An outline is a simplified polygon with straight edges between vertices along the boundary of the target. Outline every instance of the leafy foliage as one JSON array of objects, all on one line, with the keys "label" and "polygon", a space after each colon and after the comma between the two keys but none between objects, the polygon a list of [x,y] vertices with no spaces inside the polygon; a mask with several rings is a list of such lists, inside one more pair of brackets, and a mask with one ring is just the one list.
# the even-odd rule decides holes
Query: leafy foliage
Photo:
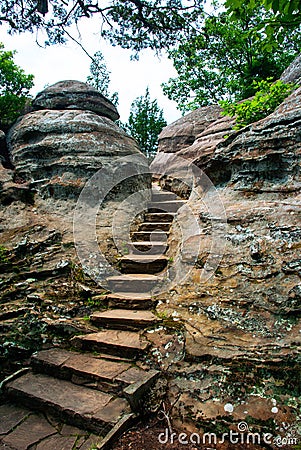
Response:
[{"label": "leafy foliage", "polygon": [[265,12],[262,7],[258,7],[253,10],[248,10],[234,21],[227,12],[221,12],[216,15],[206,19],[201,33],[188,41],[182,43],[175,49],[168,52],[178,73],[178,78],[171,78],[168,82],[163,84],[163,90],[169,99],[176,101],[181,112],[216,103],[221,99],[236,100],[241,100],[253,95],[255,91],[252,82],[272,77],[275,81],[298,53],[300,49],[301,41],[300,28],[282,29],[281,34],[281,43],[275,41],[272,48],[266,46],[264,33],[260,29],[272,14]]},{"label": "leafy foliage", "polygon": [[95,16],[99,18],[99,31],[101,36],[107,39],[114,45],[120,45],[124,48],[131,48],[137,51],[148,47],[158,50],[174,44],[179,39],[198,27],[198,22],[203,9],[203,0],[192,0],[188,2],[180,0],[109,0],[105,2],[93,2],[89,0],[26,0],[0,0],[0,23],[6,23],[11,31],[21,32],[26,31],[35,32],[46,30],[48,37],[46,44],[63,43],[70,35],[68,30],[71,25],[78,24],[81,19]]},{"label": "leafy foliage", "polygon": [[157,150],[157,143],[159,134],[167,123],[163,116],[163,112],[159,107],[156,100],[151,101],[149,90],[147,87],[145,95],[137,98],[132,102],[131,109],[128,121],[124,128],[133,137],[137,140],[143,153],[148,157],[153,156]]},{"label": "leafy foliage", "polygon": [[247,0],[242,3],[240,0],[226,0],[225,6],[228,8],[229,12],[233,13],[234,18],[242,14],[243,8],[247,8],[250,10],[254,9],[255,5],[259,4],[263,6],[267,11],[272,10],[276,16],[275,16],[273,20],[269,22],[267,22],[267,26],[274,26],[274,31],[278,31],[279,27],[297,25],[301,23],[301,4],[300,0],[256,0],[258,1],[251,0]]},{"label": "leafy foliage", "polygon": [[270,77],[270,79],[257,82],[253,82],[254,87],[256,90],[255,96],[242,102],[234,103],[227,101],[221,101],[220,103],[223,108],[222,115],[236,116],[236,124],[234,129],[238,130],[249,124],[257,121],[271,114],[283,101],[292,91],[295,87],[293,83],[283,83],[280,79],[276,82],[272,82]]},{"label": "leafy foliage", "polygon": [[15,64],[13,59],[15,54],[13,51],[5,51],[2,43],[0,43],[0,123],[1,127],[5,129],[19,116],[29,98],[29,91],[33,85],[33,75],[26,75],[24,71],[20,67]]},{"label": "leafy foliage", "polygon": [[99,51],[94,54],[90,68],[90,74],[87,78],[87,82],[98,90],[107,98],[113,102],[115,106],[119,106],[118,105],[119,100],[117,91],[112,94],[109,92],[110,76],[110,72],[107,68],[103,55],[100,51]]}]

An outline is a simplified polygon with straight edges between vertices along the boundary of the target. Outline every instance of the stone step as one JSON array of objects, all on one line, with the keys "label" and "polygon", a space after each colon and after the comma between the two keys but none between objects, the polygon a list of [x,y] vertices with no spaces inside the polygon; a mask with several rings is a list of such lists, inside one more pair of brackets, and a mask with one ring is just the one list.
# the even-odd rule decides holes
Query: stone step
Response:
[{"label": "stone step", "polygon": [[86,429],[104,436],[109,432],[117,425],[119,421],[125,418],[128,422],[134,418],[130,406],[127,400],[123,398],[115,398],[110,394],[74,384],[67,381],[51,377],[47,375],[43,374],[28,372],[28,373],[5,384],[4,391],[9,399],[22,404],[31,408],[56,415],[65,422],[77,427]]},{"label": "stone step", "polygon": [[159,277],[154,275],[142,274],[129,274],[125,275],[115,276],[107,278],[108,287],[111,292],[115,293],[122,292],[137,293],[144,294],[144,296],[151,294],[152,290],[163,280]]},{"label": "stone step", "polygon": [[148,203],[148,210],[151,212],[177,212],[179,208],[183,206],[186,202],[183,200],[173,200],[169,201],[153,202]]},{"label": "stone step", "polygon": [[88,354],[60,349],[41,350],[32,356],[31,361],[31,365],[34,371],[62,379],[70,381],[74,383],[106,392],[112,392],[120,395],[122,391],[123,385],[115,381],[118,376],[132,367],[131,363],[110,361]]},{"label": "stone step", "polygon": [[176,194],[168,191],[153,190],[152,193],[152,201],[155,202],[170,201],[175,200],[178,198]]},{"label": "stone step", "polygon": [[121,329],[132,330],[144,328],[157,324],[161,320],[150,311],[136,311],[124,309],[112,309],[103,312],[99,311],[94,312],[90,317],[90,319],[94,325],[101,327],[106,327],[116,329]]},{"label": "stone step", "polygon": [[166,242],[168,238],[169,234],[169,232],[161,231],[139,231],[132,233],[132,237],[131,235],[133,241],[147,241],[162,242]]},{"label": "stone step", "polygon": [[119,292],[121,293],[110,294],[106,297],[108,304],[109,308],[115,308],[143,310],[148,309],[154,309],[157,303],[158,302],[154,300],[148,296],[146,297],[142,295],[138,295],[137,293],[125,292]]},{"label": "stone step", "polygon": [[158,231],[160,230],[165,231],[169,231],[170,227],[170,223],[166,222],[160,222],[154,223],[156,222],[145,222],[139,225],[139,231]]},{"label": "stone step", "polygon": [[131,396],[128,397],[130,404],[138,405],[142,388],[144,388],[144,392],[158,376],[159,372],[155,370],[145,371],[128,363],[115,362],[96,357],[89,354],[83,354],[64,350],[55,348],[57,349],[44,350],[37,353],[32,356],[31,363],[34,372],[41,373],[65,380],[71,381],[72,383],[107,392],[113,393],[119,396],[127,397],[128,392],[127,388],[131,385]]},{"label": "stone step", "polygon": [[153,274],[161,272],[167,267],[168,259],[163,255],[128,255],[120,258],[119,262],[119,266],[120,270],[124,273],[133,274],[135,273],[140,274]]},{"label": "stone step", "polygon": [[138,241],[136,242],[132,242],[129,244],[129,248],[130,254],[137,254],[146,253],[146,255],[152,255],[163,254],[166,252],[168,245],[164,242]]},{"label": "stone step", "polygon": [[135,359],[149,347],[149,343],[137,332],[129,331],[115,330],[109,329],[109,330],[83,335],[74,336],[71,341],[75,348],[85,351],[93,351],[110,354],[118,356],[122,356],[131,359]]},{"label": "stone step", "polygon": [[166,213],[164,212],[150,213],[149,212],[145,214],[144,218],[145,222],[164,222],[171,223],[174,219],[176,215],[176,213]]}]

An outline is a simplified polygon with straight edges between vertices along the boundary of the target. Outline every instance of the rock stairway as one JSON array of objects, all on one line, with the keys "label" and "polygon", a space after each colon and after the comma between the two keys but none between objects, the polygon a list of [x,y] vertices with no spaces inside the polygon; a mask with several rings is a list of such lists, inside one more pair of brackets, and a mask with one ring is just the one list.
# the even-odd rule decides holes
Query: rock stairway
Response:
[{"label": "rock stairway", "polygon": [[138,231],[132,233],[132,241],[129,246],[130,253],[120,257],[119,268],[124,275],[107,278],[111,293],[106,298],[108,309],[94,312],[90,318],[92,325],[99,327],[99,331],[73,337],[71,343],[75,351],[58,349],[43,350],[32,356],[30,368],[26,372],[5,381],[3,390],[8,400],[39,411],[46,411],[69,424],[97,434],[100,438],[96,448],[110,448],[112,440],[117,438],[133,421],[139,414],[142,397],[154,383],[160,374],[157,370],[143,370],[136,365],[136,361],[147,352],[150,344],[143,335],[144,329],[156,326],[161,320],[151,311],[156,305],[152,292],[162,280],[160,274],[167,266],[168,260],[165,254],[169,230],[177,210],[185,203],[173,194],[155,189],[143,223],[139,225]]}]

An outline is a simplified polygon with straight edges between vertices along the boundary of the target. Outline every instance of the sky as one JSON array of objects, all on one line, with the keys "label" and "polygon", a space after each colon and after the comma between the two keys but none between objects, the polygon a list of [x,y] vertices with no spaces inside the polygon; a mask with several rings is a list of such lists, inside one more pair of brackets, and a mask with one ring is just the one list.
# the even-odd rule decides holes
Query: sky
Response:
[{"label": "sky", "polygon": [[[119,103],[118,110],[123,122],[127,121],[132,101],[139,96],[144,95],[147,87],[149,87],[151,99],[157,99],[159,107],[163,109],[165,118],[169,124],[181,117],[181,113],[176,109],[176,103],[167,99],[164,95],[160,86],[162,82],[166,81],[171,77],[176,76],[176,72],[166,55],[162,55],[159,59],[151,50],[145,50],[140,54],[139,61],[130,61],[132,51],[110,46],[92,30],[98,28],[92,24],[94,19],[85,19],[80,24],[81,42],[90,55],[100,50],[104,56],[106,64],[111,73],[110,77],[111,81],[109,88],[111,92],[117,91],[119,95]],[[64,80],[73,79],[85,82],[89,72],[91,60],[77,44],[70,40],[64,45],[57,45],[44,48],[36,44],[36,35],[29,33],[16,34],[12,36],[8,34],[4,25],[0,27],[0,40],[4,45],[6,50],[17,50],[14,60],[26,73],[35,74],[35,85],[30,94],[34,96],[46,86]],[[78,40],[78,32],[73,29],[72,33]],[[44,41],[42,35],[39,40],[42,45]]]}]

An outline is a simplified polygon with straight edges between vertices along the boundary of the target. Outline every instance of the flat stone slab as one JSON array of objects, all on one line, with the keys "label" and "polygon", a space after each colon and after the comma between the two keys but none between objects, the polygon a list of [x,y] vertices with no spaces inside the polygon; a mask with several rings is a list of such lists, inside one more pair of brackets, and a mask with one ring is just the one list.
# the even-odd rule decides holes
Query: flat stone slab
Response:
[{"label": "flat stone slab", "polygon": [[144,328],[155,324],[161,320],[150,311],[139,311],[123,309],[114,309],[103,312],[94,312],[90,318],[93,323],[98,326],[109,327],[113,327],[125,329],[128,328]]},{"label": "flat stone slab", "polygon": [[3,446],[2,449],[9,448],[20,450],[27,450],[29,446],[33,445],[46,438],[57,433],[57,431],[45,418],[32,415],[27,420],[23,422],[16,428],[10,433],[6,436],[2,437],[1,442]]},{"label": "flat stone slab", "polygon": [[179,208],[183,206],[186,202],[183,200],[171,200],[169,201],[160,201],[152,202],[148,203],[148,209],[151,210],[156,210],[158,213],[158,210],[164,212],[177,212]]},{"label": "flat stone slab", "polygon": [[120,292],[115,294],[110,294],[105,298],[108,302],[108,306],[112,308],[133,309],[140,310],[149,309],[153,309],[157,302],[148,295],[146,296],[135,293],[124,292]]},{"label": "flat stone slab", "polygon": [[145,222],[139,225],[139,231],[157,231],[155,230],[169,231],[170,227],[170,223],[166,222]]},{"label": "flat stone slab", "polygon": [[142,241],[138,241],[136,242],[132,242],[128,244],[130,253],[134,254],[145,253],[145,255],[152,255],[163,254],[167,251],[167,246],[166,242],[162,242]]},{"label": "flat stone slab", "polygon": [[147,349],[150,344],[137,332],[126,331],[118,330],[109,330],[96,333],[86,334],[88,335],[75,336],[72,340],[73,344],[84,350],[97,351],[111,354],[119,356],[125,356],[129,358],[134,358]]},{"label": "flat stone slab", "polygon": [[152,193],[152,200],[153,202],[170,201],[175,200],[177,199],[177,195],[175,193],[163,191],[154,190]]},{"label": "flat stone slab", "polygon": [[163,212],[154,212],[152,213],[146,213],[144,217],[145,222],[166,222],[171,223],[174,219],[176,217],[176,213],[170,213],[172,212],[167,213]]},{"label": "flat stone slab", "polygon": [[[112,443],[131,425],[135,417],[133,413],[123,415],[107,434],[102,436],[90,433],[87,429],[85,430],[61,422],[55,417],[50,415],[32,411],[28,409],[9,404],[1,405],[0,410],[4,415],[1,419],[13,414],[21,412],[23,417],[21,423],[15,423],[12,429],[5,434],[0,436],[0,448],[4,450],[73,450],[77,449],[86,450],[91,450],[91,448],[96,448],[100,450],[107,450],[112,447]],[[117,405],[112,401],[106,413],[107,416],[119,411],[121,407]],[[139,388],[137,383],[137,390]]]},{"label": "flat stone slab", "polygon": [[168,260],[167,260],[166,256],[162,255],[132,255],[128,256],[123,256],[120,260],[120,269],[125,273],[129,273],[134,274],[132,273],[151,274],[158,273],[164,270],[167,265]]},{"label": "flat stone slab", "polygon": [[45,374],[54,376],[62,379],[69,380],[76,384],[84,385],[108,392],[120,394],[122,391],[123,384],[115,382],[116,378],[124,372],[131,368],[131,364],[122,362],[117,362],[105,360],[101,358],[75,352],[69,352],[59,349],[52,349],[39,352],[32,357],[32,365],[34,370]]},{"label": "flat stone slab", "polygon": [[5,385],[5,391],[9,397],[33,408],[44,411],[48,411],[57,415],[72,425],[87,429],[101,434],[106,433],[121,419],[122,415],[130,413],[130,408],[128,402],[124,399],[119,398],[114,399],[112,395],[92,389],[76,385],[64,380],[53,378],[43,374],[35,374],[30,372],[10,382]]},{"label": "flat stone slab", "polygon": [[44,440],[39,444],[37,445],[35,450],[72,450],[77,440],[77,437],[73,436],[64,436],[57,435],[53,436],[48,438],[49,439]]},{"label": "flat stone slab", "polygon": [[150,293],[162,279],[157,276],[149,274],[139,274],[131,274],[109,277],[107,280],[109,287],[112,292],[124,292],[146,294],[150,294]]},{"label": "flat stone slab", "polygon": [[6,404],[0,406],[0,435],[7,434],[26,418],[30,414],[30,410],[29,410],[12,405]]},{"label": "flat stone slab", "polygon": [[155,231],[137,231],[132,234],[132,240],[135,241],[144,241],[163,242],[167,242],[167,240],[169,236],[169,232],[167,231],[159,231],[153,230]]}]

